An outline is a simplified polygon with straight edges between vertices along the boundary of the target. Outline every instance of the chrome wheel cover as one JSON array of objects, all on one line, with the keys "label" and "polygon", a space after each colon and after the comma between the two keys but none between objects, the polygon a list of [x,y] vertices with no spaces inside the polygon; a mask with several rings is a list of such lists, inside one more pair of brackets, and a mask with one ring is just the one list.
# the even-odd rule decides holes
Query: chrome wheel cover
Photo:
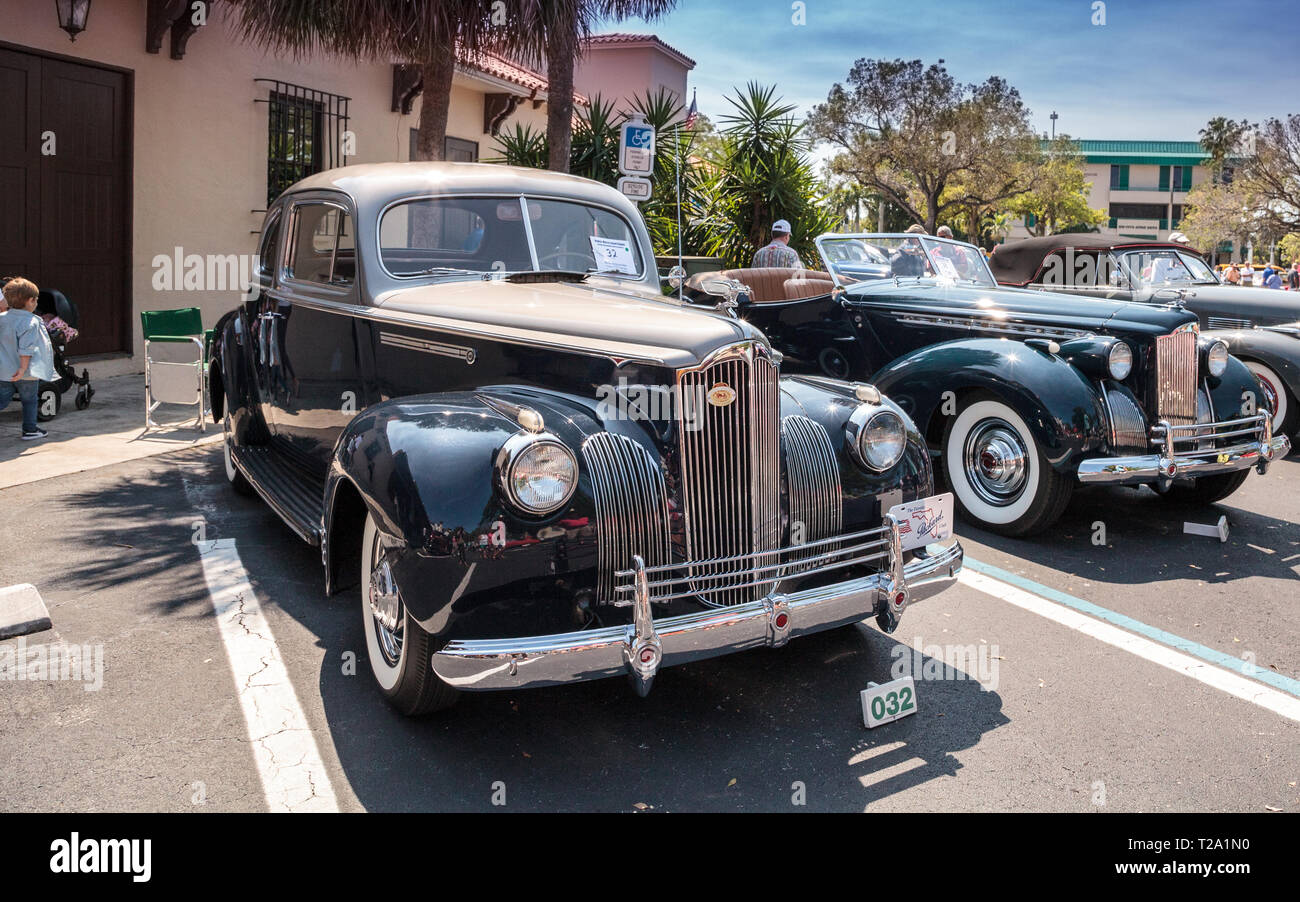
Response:
[{"label": "chrome wheel cover", "polygon": [[1015,428],[1001,418],[989,418],[980,421],[971,429],[965,440],[963,454],[963,468],[968,483],[980,499],[993,506],[1006,507],[1021,497],[1028,483],[1029,467],[1029,451]]},{"label": "chrome wheel cover", "polygon": [[372,561],[379,561],[373,567],[368,588],[367,596],[380,650],[388,665],[395,667],[400,663],[404,631],[404,611],[391,569],[387,561],[380,559],[383,547],[377,533],[372,548]]}]

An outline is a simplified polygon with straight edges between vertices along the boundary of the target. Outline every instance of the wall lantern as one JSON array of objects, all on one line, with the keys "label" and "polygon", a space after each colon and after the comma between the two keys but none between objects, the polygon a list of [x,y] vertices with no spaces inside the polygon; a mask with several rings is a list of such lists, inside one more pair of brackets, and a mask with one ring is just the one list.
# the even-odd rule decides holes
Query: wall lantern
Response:
[{"label": "wall lantern", "polygon": [[59,21],[59,27],[69,33],[71,41],[75,41],[76,36],[86,29],[90,4],[90,0],[55,0],[55,3]]}]

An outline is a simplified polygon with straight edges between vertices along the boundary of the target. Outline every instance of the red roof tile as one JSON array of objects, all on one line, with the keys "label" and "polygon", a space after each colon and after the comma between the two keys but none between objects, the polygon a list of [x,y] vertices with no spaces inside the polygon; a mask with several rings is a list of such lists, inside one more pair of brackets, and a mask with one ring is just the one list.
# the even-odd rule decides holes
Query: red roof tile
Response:
[{"label": "red roof tile", "polygon": [[694,60],[664,42],[655,35],[619,32],[599,35],[593,35],[587,39],[586,44],[592,45],[637,44],[648,43],[657,45],[671,54],[681,58],[692,70],[696,64]]}]

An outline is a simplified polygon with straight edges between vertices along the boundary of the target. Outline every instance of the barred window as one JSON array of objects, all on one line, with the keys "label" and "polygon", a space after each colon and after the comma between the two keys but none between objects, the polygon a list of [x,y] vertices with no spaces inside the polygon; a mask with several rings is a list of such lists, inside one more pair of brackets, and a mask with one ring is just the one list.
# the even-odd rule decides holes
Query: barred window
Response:
[{"label": "barred window", "polygon": [[268,101],[267,200],[269,205],[286,189],[296,182],[312,174],[346,164],[348,112],[349,98],[276,80],[256,79],[271,86]]}]

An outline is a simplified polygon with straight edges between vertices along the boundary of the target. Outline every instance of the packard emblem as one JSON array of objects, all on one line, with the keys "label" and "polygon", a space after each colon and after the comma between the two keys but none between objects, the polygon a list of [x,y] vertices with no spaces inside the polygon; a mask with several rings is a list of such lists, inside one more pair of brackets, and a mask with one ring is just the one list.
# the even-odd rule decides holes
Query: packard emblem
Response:
[{"label": "packard emblem", "polygon": [[737,394],[735,390],[724,383],[718,382],[708,392],[706,396],[708,403],[713,406],[719,408],[728,406],[736,400]]}]

